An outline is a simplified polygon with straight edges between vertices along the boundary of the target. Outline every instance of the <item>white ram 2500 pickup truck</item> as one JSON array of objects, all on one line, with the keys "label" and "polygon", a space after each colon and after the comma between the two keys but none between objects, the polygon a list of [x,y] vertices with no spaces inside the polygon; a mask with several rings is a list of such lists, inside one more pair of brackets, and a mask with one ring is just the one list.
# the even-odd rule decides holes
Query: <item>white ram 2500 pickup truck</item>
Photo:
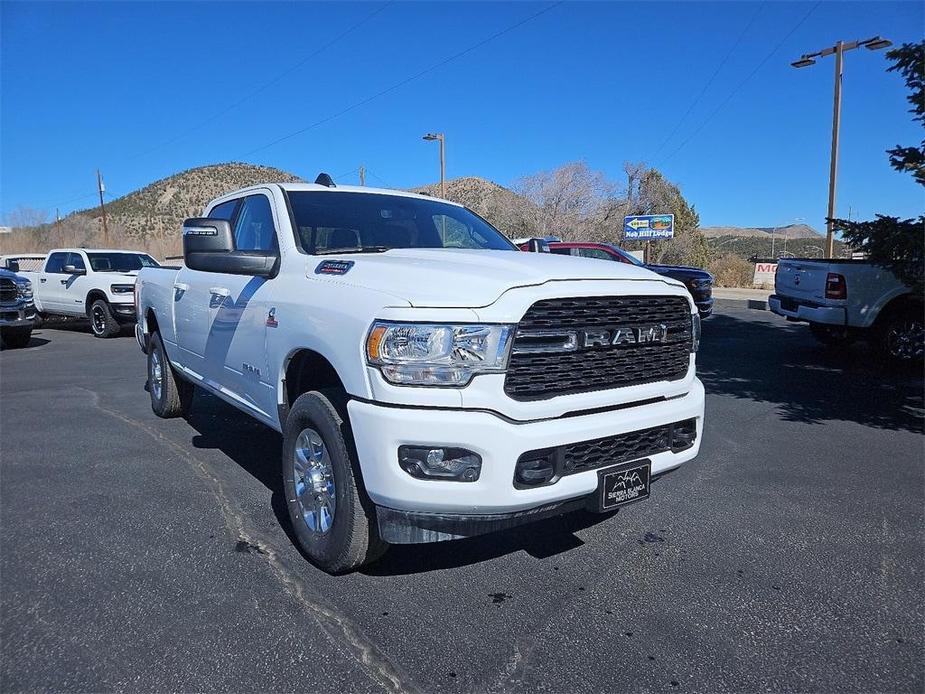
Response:
[{"label": "white ram 2500 pickup truck", "polygon": [[142,267],[155,267],[159,264],[148,254],[127,250],[71,248],[51,250],[39,271],[19,271],[32,282],[35,306],[39,316],[88,317],[93,335],[102,338],[113,337],[119,333],[123,324],[135,322],[134,287],[135,276]]},{"label": "white ram 2500 pickup truck", "polygon": [[154,413],[165,418],[184,414],[197,385],[283,434],[282,475],[289,513],[297,539],[313,562],[331,573],[347,571],[378,557],[387,545],[462,538],[577,509],[604,512],[648,496],[650,480],[696,457],[701,439],[705,392],[694,371],[701,323],[684,285],[632,265],[518,251],[497,229],[463,206],[421,195],[368,188],[338,187],[324,174],[313,184],[269,184],[247,188],[212,201],[201,217],[184,222],[184,266],[179,270],[142,268],[136,281],[137,338],[148,359],[148,388]]},{"label": "white ram 2500 pickup truck", "polygon": [[771,311],[790,320],[807,322],[814,337],[826,346],[839,346],[857,338],[869,339],[890,360],[899,364],[912,364],[922,361],[925,350],[925,319],[925,303],[922,296],[901,281],[890,271],[864,260],[810,259],[780,259],[775,277],[775,294],[768,298]]}]

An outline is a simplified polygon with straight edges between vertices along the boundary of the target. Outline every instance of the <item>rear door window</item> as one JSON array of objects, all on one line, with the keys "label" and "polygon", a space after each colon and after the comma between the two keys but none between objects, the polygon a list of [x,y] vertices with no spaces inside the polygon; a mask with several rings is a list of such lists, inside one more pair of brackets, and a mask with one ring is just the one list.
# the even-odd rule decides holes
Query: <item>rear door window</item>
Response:
[{"label": "rear door window", "polygon": [[581,248],[579,252],[582,257],[592,258],[606,260],[613,260],[613,257],[605,251],[595,248]]}]

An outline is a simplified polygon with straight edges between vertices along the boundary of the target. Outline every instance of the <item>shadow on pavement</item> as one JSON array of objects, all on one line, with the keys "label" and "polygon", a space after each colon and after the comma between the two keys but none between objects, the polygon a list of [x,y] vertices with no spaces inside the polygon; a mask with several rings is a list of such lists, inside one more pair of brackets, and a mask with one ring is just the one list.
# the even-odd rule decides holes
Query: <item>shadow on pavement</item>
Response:
[{"label": "shadow on pavement", "polygon": [[841,348],[826,348],[816,342],[805,324],[790,323],[766,312],[758,320],[744,320],[728,313],[714,316],[704,323],[702,344],[698,357],[698,374],[709,393],[778,404],[783,420],[816,424],[829,420],[851,421],[877,428],[923,432],[923,381],[921,371],[893,371],[866,343],[857,343]]}]

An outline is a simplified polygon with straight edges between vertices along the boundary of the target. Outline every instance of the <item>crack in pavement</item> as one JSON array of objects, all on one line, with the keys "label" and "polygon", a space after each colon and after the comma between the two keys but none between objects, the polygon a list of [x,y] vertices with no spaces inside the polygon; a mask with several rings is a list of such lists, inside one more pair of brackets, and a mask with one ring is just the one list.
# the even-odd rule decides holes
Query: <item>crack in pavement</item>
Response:
[{"label": "crack in pavement", "polygon": [[256,549],[256,555],[266,560],[273,573],[290,596],[310,614],[337,650],[345,649],[370,679],[387,691],[396,694],[412,694],[418,691],[416,687],[401,676],[395,667],[375,644],[362,635],[358,627],[346,616],[310,597],[303,582],[287,567],[284,559],[270,543],[256,536],[254,532],[247,529],[243,515],[236,510],[225,491],[222,481],[211,469],[209,464],[193,455],[185,448],[168,438],[158,430],[130,417],[101,405],[99,395],[93,390],[79,386],[75,387],[90,394],[93,407],[104,413],[140,430],[170,448],[193,465],[199,475],[206,482],[219,504],[222,516],[232,536]]}]

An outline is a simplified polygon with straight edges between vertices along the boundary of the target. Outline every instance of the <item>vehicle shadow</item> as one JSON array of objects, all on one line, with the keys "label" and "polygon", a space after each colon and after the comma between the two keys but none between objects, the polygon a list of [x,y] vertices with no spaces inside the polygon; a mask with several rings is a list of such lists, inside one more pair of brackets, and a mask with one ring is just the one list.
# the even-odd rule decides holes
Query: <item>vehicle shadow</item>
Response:
[{"label": "vehicle shadow", "polygon": [[12,350],[19,351],[27,350],[37,348],[47,344],[51,341],[40,337],[32,336],[29,343],[23,347],[15,348],[7,346],[0,338],[0,351]]},{"label": "vehicle shadow", "polygon": [[816,424],[831,420],[851,421],[876,428],[922,432],[924,410],[922,369],[905,371],[893,369],[866,343],[860,342],[843,347],[827,348],[816,342],[805,324],[791,323],[771,313],[752,311],[747,320],[732,312],[715,315],[704,323],[702,344],[698,356],[698,373],[708,394],[730,395],[737,398],[777,404],[783,420]]},{"label": "vehicle shadow", "polygon": [[[537,558],[545,558],[569,551],[584,544],[574,533],[602,522],[615,515],[580,512],[544,520],[525,526],[471,538],[425,545],[394,545],[381,560],[363,570],[370,575],[404,575],[457,567],[491,560],[503,555],[523,551]],[[271,491],[271,507],[278,522],[294,547],[299,548],[288,514],[280,472],[282,440],[280,434],[235,409],[218,398],[198,390],[187,422],[197,431],[192,440],[194,448],[219,450]]]}]

